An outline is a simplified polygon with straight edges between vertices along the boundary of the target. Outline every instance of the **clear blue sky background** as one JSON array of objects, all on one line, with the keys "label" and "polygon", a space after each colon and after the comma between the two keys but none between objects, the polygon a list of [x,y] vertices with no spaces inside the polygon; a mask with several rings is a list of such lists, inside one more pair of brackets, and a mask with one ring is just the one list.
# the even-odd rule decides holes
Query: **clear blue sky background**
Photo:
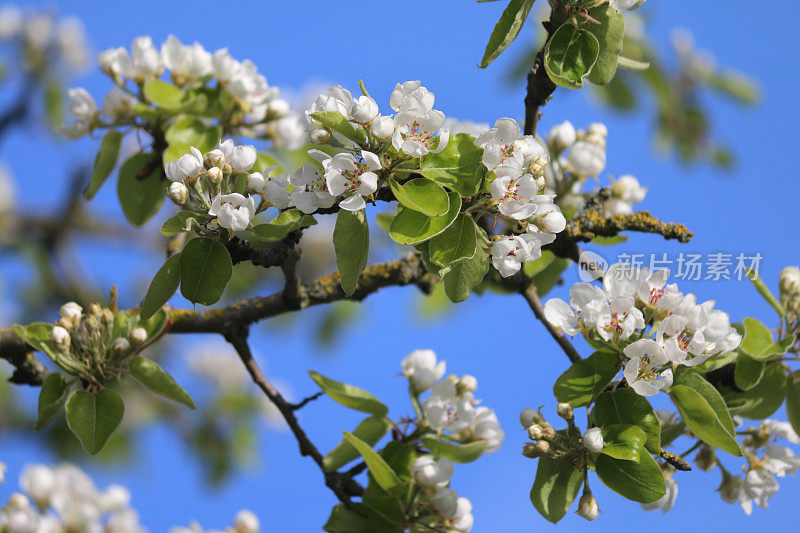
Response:
[{"label": "clear blue sky background", "polygon": [[[603,121],[610,127],[608,170],[615,175],[634,173],[650,190],[642,207],[665,219],[683,222],[696,232],[692,243],[682,246],[652,237],[632,236],[619,252],[762,253],[764,278],[774,287],[781,267],[800,262],[794,241],[800,192],[796,164],[800,111],[796,103],[798,83],[796,22],[800,9],[794,1],[770,2],[768,7],[755,8],[752,2],[671,2],[652,0],[641,11],[653,20],[648,33],[665,50],[670,29],[680,25],[694,31],[699,46],[713,51],[720,64],[734,67],[761,80],[764,101],[752,111],[711,100],[716,137],[730,144],[739,155],[739,166],[729,175],[701,166],[688,168],[653,155],[650,113],[633,118],[609,113],[583,94],[560,89],[545,110],[543,129],[568,118],[577,125]],[[486,39],[506,2],[479,4],[470,1],[232,2],[58,1],[59,12],[81,17],[96,51],[128,44],[136,36],[150,33],[159,44],[172,32],[185,42],[199,41],[211,51],[227,45],[236,58],[251,58],[274,86],[297,90],[310,80],[341,83],[356,91],[356,81],[362,77],[384,106],[395,82],[420,78],[437,96],[437,107],[452,116],[486,122],[522,115],[523,81],[513,91],[500,82],[513,57],[532,40],[529,27],[511,51],[486,70],[477,69]],[[525,437],[516,420],[520,408],[544,406],[553,415],[552,381],[566,368],[566,359],[535,321],[523,301],[512,296],[473,297],[443,321],[423,321],[413,316],[412,289],[390,289],[369,298],[365,315],[334,350],[321,354],[299,327],[286,334],[261,328],[254,342],[270,374],[290,383],[298,398],[316,390],[306,374],[308,367],[369,389],[389,403],[395,416],[409,412],[404,380],[397,376],[401,357],[415,348],[432,348],[448,362],[448,373],[471,373],[479,379],[478,397],[495,409],[508,435],[500,452],[457,469],[452,486],[474,502],[475,532],[554,530],[531,506],[528,495],[537,464],[519,456]],[[130,468],[110,470],[86,464],[101,486],[117,481],[130,487],[144,524],[155,532],[196,519],[208,527],[226,526],[239,508],[250,508],[260,516],[265,531],[318,531],[335,501],[312,462],[298,456],[296,443],[289,433],[268,432],[260,439],[260,464],[214,492],[202,484],[200,470],[170,432],[154,426],[140,443],[142,459]],[[680,490],[675,508],[669,514],[648,513],[608,491],[596,480],[592,485],[604,514],[592,525],[570,513],[557,528],[562,532],[592,528],[659,531],[746,528],[761,531],[785,530],[787,522],[796,519],[800,479],[785,478],[768,511],[758,509],[747,519],[738,506],[726,506],[715,492],[719,474],[697,472],[676,474]],[[92,157],[98,141],[46,145],[46,139],[19,132],[4,142],[0,158],[10,164],[21,185],[21,203],[37,208],[55,204],[66,186],[64,166]],[[736,320],[751,314],[771,322],[771,311],[746,282],[681,282],[680,288],[716,302]],[[155,254],[92,250],[88,267],[101,287],[131,276],[143,279],[155,272],[161,259]],[[359,418],[325,398],[301,411],[302,422],[322,450],[328,450]],[[0,437],[0,459],[8,462],[12,479],[24,463],[49,459],[33,438]],[[107,80],[94,70],[76,82],[100,98],[110,88]],[[111,186],[93,202],[96,210],[121,217]],[[573,267],[553,295],[563,296],[577,277]],[[141,294],[122,291],[123,303],[134,305]],[[15,269],[6,267],[5,284],[13,284]],[[0,487],[4,500],[14,481]],[[739,463],[727,456],[727,464],[735,469]],[[527,339],[521,351],[517,335]]]}]

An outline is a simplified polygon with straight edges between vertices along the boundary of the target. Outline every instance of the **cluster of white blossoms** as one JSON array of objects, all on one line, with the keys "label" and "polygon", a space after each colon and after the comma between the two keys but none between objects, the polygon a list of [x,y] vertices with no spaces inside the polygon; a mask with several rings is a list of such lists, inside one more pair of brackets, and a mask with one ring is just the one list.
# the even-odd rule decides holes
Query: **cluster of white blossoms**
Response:
[{"label": "cluster of white blossoms", "polygon": [[[602,288],[584,282],[575,284],[570,291],[570,304],[556,297],[545,304],[545,318],[568,335],[580,334],[614,344],[622,350],[627,359],[623,373],[629,385],[640,395],[651,396],[672,385],[673,375],[670,364],[692,366],[702,363],[712,356],[725,354],[737,348],[741,341],[741,335],[731,326],[728,314],[714,308],[714,300],[698,304],[694,295],[681,293],[675,284],[666,284],[670,273],[668,268],[651,272],[646,268],[636,268],[623,262],[610,266],[604,275]],[[648,331],[646,325],[652,322],[652,326]]]},{"label": "cluster of white blossoms", "polygon": [[271,86],[250,60],[238,61],[224,48],[211,53],[198,43],[187,45],[171,34],[158,50],[150,36],[140,36],[133,40],[130,52],[124,47],[110,49],[100,53],[98,59],[102,71],[114,80],[116,86],[105,96],[101,110],[89,93],[82,89],[71,89],[69,111],[76,121],[60,129],[69,138],[80,138],[102,124],[100,114],[110,119],[112,124],[124,120],[138,100],[127,86],[128,79],[137,84],[161,77],[168,68],[171,80],[178,85],[215,80],[217,86],[233,99],[245,114],[244,128],[248,134],[257,135],[269,132],[277,145],[290,148],[300,147],[305,140],[305,130],[298,115],[292,114],[288,103],[279,97],[279,89]]},{"label": "cluster of white blossoms", "polygon": [[738,502],[747,515],[751,515],[753,502],[763,508],[767,508],[769,499],[779,490],[779,484],[775,478],[795,474],[800,466],[800,458],[789,448],[775,443],[779,438],[794,444],[800,444],[800,439],[789,423],[767,419],[761,422],[760,428],[748,427],[749,434],[743,441],[743,452],[748,461],[744,477],[734,476],[723,470],[723,480],[718,490],[723,500],[729,503]]},{"label": "cluster of white blossoms", "polygon": [[451,437],[465,441],[486,441],[485,453],[493,453],[499,449],[505,435],[493,410],[487,407],[478,405],[481,401],[474,398],[473,392],[477,389],[477,379],[470,375],[464,375],[459,378],[453,375],[442,380],[446,367],[446,361],[437,362],[436,354],[431,350],[416,350],[405,357],[402,362],[403,373],[408,379],[414,394],[418,395],[430,389],[432,394],[422,402],[423,415],[428,425],[440,435],[449,430]]},{"label": "cluster of white blossoms", "polygon": [[[130,506],[131,495],[127,489],[119,485],[111,485],[102,491],[98,490],[90,478],[76,465],[65,463],[54,467],[38,464],[24,467],[19,480],[21,492],[13,493],[0,509],[0,531],[11,533],[60,533],[75,532],[98,533],[143,533],[148,531],[140,525],[138,512]],[[224,533],[259,533],[260,527],[258,518],[249,510],[242,510],[235,517],[233,526],[225,529]],[[203,533],[203,529],[196,523],[189,528],[171,528],[170,533]],[[0,462],[0,483],[4,482],[6,465]]]},{"label": "cluster of white blossoms", "polygon": [[0,41],[15,42],[26,52],[20,55],[25,62],[25,68],[30,71],[39,70],[45,66],[48,56],[50,61],[63,62],[69,69],[80,70],[86,66],[89,54],[84,26],[80,20],[74,17],[65,17],[58,20],[51,12],[25,12],[13,5],[7,4],[0,7]]},{"label": "cluster of white blossoms", "polygon": [[793,331],[800,327],[800,269],[796,266],[788,266],[781,270],[779,281],[779,296],[786,313],[786,320],[790,327]]},{"label": "cluster of white blossoms", "polygon": [[455,490],[449,487],[450,480],[456,470],[452,461],[443,457],[437,460],[431,455],[422,455],[417,458],[412,466],[412,473],[416,482],[424,491],[432,494],[430,500],[433,511],[441,518],[442,524],[449,532],[464,533],[469,531],[473,528],[474,518],[472,514],[472,505],[469,499],[459,496]]},{"label": "cluster of white blossoms", "polygon": [[[606,152],[608,132],[606,126],[600,123],[592,123],[584,130],[576,130],[572,122],[566,121],[553,127],[547,135],[547,145],[556,164],[545,168],[546,191],[551,192],[563,189],[564,203],[580,207],[581,200],[578,196],[585,181],[590,177],[597,178],[606,166]],[[633,175],[624,175],[616,179],[612,178],[609,188],[610,197],[602,204],[604,216],[631,214],[633,210],[633,205],[644,200],[648,188],[642,186]],[[570,177],[560,175],[558,171],[569,171]],[[570,183],[561,183],[567,179],[571,179]]]},{"label": "cluster of white blossoms", "polygon": [[549,161],[547,150],[534,136],[521,134],[520,126],[514,119],[501,118],[496,121],[494,127],[479,134],[474,143],[483,150],[482,161],[488,172],[487,179],[491,180],[490,189],[492,204],[496,205],[502,215],[521,222],[525,229],[525,233],[505,235],[494,240],[491,252],[493,265],[503,277],[511,276],[520,270],[523,262],[541,258],[541,247],[554,241],[556,233],[562,232],[567,223],[560,209],[554,202],[555,195],[539,194],[545,185],[544,173]]}]

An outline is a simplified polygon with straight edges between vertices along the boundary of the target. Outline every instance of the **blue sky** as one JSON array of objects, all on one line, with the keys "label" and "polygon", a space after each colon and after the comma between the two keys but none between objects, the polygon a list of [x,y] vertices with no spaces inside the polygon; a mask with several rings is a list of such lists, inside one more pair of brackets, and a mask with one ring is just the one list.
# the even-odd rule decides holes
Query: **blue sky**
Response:
[{"label": "blue sky", "polygon": [[[699,47],[713,51],[719,64],[734,67],[760,80],[763,99],[758,107],[747,110],[717,99],[704,98],[714,115],[714,136],[732,147],[740,160],[734,172],[724,174],[702,165],[689,168],[653,153],[651,112],[623,117],[594,104],[590,95],[559,89],[544,111],[542,129],[567,119],[580,126],[599,120],[609,126],[608,171],[615,175],[634,174],[650,190],[641,207],[666,220],[682,222],[696,233],[690,245],[680,245],[651,236],[633,236],[614,253],[762,253],[762,275],[774,288],[781,267],[799,262],[796,247],[785,243],[795,232],[800,191],[795,164],[798,134],[796,23],[800,8],[794,1],[771,2],[769,9],[754,9],[751,2],[710,1],[691,4],[650,0],[641,11],[653,21],[648,30],[656,45],[666,50],[670,29],[680,25],[694,32]],[[198,40],[209,50],[227,46],[236,58],[251,58],[274,86],[299,92],[308,82],[341,83],[355,91],[360,78],[384,106],[395,82],[418,78],[437,95],[437,107],[450,116],[489,123],[502,116],[521,117],[524,83],[510,90],[501,80],[517,52],[532,41],[530,27],[510,50],[485,71],[477,68],[486,40],[505,2],[478,4],[466,1],[342,2],[151,2],[122,0],[117,2],[60,1],[59,12],[81,17],[96,51],[129,44],[136,35],[151,34],[158,44],[172,32],[185,42]],[[537,465],[519,455],[526,436],[516,421],[521,408],[542,406],[554,416],[552,382],[566,367],[566,359],[518,297],[494,295],[471,298],[443,320],[425,321],[413,316],[413,289],[389,289],[369,298],[362,317],[335,348],[322,354],[300,327],[283,334],[275,328],[259,328],[253,342],[269,374],[291,384],[298,398],[316,390],[305,372],[310,368],[368,389],[386,401],[395,416],[410,412],[403,379],[397,376],[401,358],[415,348],[433,348],[448,364],[448,373],[471,373],[479,379],[478,397],[495,409],[508,436],[500,451],[457,469],[452,487],[474,502],[475,532],[553,530],[531,507],[528,494]],[[109,469],[86,464],[101,486],[115,481],[129,486],[143,523],[155,532],[196,519],[209,527],[227,526],[238,509],[248,507],[260,515],[265,531],[318,531],[335,501],[314,464],[300,455],[290,434],[265,431],[259,448],[260,463],[216,491],[202,485],[200,470],[170,431],[157,426],[144,433],[139,460],[133,467]],[[726,529],[743,525],[758,531],[785,529],[786,521],[795,519],[800,480],[786,477],[766,512],[758,508],[750,518],[715,494],[719,473],[677,473],[680,490],[675,508],[667,514],[645,512],[607,490],[596,479],[592,485],[604,515],[592,526],[570,513],[557,528],[563,532],[593,527],[665,531],[680,527]],[[66,187],[64,167],[93,157],[98,141],[50,144],[42,133],[18,132],[3,143],[0,158],[10,165],[20,183],[20,203],[35,209],[55,204]],[[159,268],[159,255],[87,246],[87,268],[100,287],[125,278],[145,279]],[[736,322],[748,314],[772,322],[771,310],[745,281],[682,281],[679,288],[716,301]],[[330,449],[360,418],[324,398],[301,411],[302,422],[322,450]],[[8,462],[12,479],[24,463],[49,459],[33,438],[0,436],[0,459]],[[121,217],[113,188],[108,186],[93,202],[93,208],[111,217]],[[100,98],[111,86],[98,71],[74,81]],[[573,266],[552,296],[563,296],[577,277]],[[123,305],[135,305],[141,293],[122,290]],[[4,284],[11,287],[18,272],[4,266]],[[516,324],[523,343],[509,333],[508,322]],[[204,343],[204,338],[184,338],[181,342]],[[13,483],[0,487],[4,499]],[[729,456],[726,465],[739,468]],[[603,254],[610,250],[586,246]]]}]

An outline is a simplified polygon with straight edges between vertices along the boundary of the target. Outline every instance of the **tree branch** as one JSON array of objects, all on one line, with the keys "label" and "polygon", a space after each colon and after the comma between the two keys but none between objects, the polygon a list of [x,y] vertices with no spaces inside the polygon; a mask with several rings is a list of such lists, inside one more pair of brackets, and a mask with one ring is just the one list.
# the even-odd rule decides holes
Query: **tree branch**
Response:
[{"label": "tree branch", "polygon": [[549,99],[557,87],[550,79],[546,72],[544,65],[544,53],[546,42],[537,54],[533,65],[527,76],[527,93],[524,101],[525,105],[525,114],[524,135],[535,135],[541,114],[541,109]]},{"label": "tree branch", "polygon": [[522,280],[519,287],[519,292],[527,302],[537,319],[541,321],[551,336],[558,344],[573,364],[581,359],[580,355],[563,332],[554,326],[545,318],[543,305],[538,295],[536,288],[531,279],[526,276],[521,276]]},{"label": "tree branch", "polygon": [[301,456],[310,456],[323,472],[326,484],[343,504],[349,507],[351,503],[350,497],[361,495],[364,491],[363,487],[354,480],[352,476],[338,472],[326,472],[324,468],[323,457],[299,424],[294,412],[298,407],[286,401],[282,396],[267,379],[254,359],[248,343],[249,330],[247,326],[232,327],[223,333],[226,340],[233,346],[254,382],[277,408],[286,422],[289,426],[299,445]]}]

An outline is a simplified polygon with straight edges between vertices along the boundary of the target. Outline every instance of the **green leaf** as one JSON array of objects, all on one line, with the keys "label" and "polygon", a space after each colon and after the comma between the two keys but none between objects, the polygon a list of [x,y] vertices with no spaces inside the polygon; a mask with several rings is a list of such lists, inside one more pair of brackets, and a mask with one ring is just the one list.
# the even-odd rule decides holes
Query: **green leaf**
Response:
[{"label": "green leaf", "polygon": [[447,215],[436,217],[429,217],[412,209],[401,208],[390,226],[390,235],[392,239],[401,244],[417,244],[425,241],[443,232],[454,222],[461,208],[461,199],[458,193],[452,192],[448,194],[450,205]]},{"label": "green leaf", "polygon": [[166,372],[156,363],[150,360],[140,357],[135,357],[130,361],[128,370],[130,374],[134,379],[154,392],[164,397],[183,404],[192,409],[196,408],[194,402],[186,391]]},{"label": "green leaf", "polygon": [[599,54],[588,78],[593,84],[604,85],[612,80],[616,72],[618,57],[623,47],[624,27],[624,21],[622,13],[616,8],[608,5],[602,5],[591,9],[588,15],[600,23],[598,24],[592,22],[587,26],[588,30],[598,40],[599,48]]},{"label": "green leaf", "polygon": [[489,256],[483,248],[479,245],[476,249],[474,256],[470,258],[452,264],[448,272],[445,273],[443,279],[445,292],[450,301],[454,303],[462,302],[468,298],[472,289],[482,282],[489,268]]},{"label": "green leaf", "polygon": [[521,31],[534,3],[534,0],[511,0],[496,24],[491,34],[485,50],[484,55],[480,63],[480,68],[486,68],[490,64],[514,41]]},{"label": "green leaf", "polygon": [[160,160],[154,161],[154,155],[150,153],[137,153],[126,160],[120,168],[117,186],[118,197],[124,214],[128,221],[135,226],[142,226],[159,211],[165,199],[165,187],[161,180],[162,168]]},{"label": "green leaf", "polygon": [[473,219],[467,215],[459,214],[454,223],[443,232],[429,240],[429,251],[431,261],[443,267],[447,267],[456,262],[474,257],[476,253],[478,245],[477,233],[478,229]]},{"label": "green leaf", "polygon": [[646,398],[637,394],[633,389],[625,388],[610,392],[604,392],[597,397],[592,413],[592,419],[595,425],[602,427],[617,424],[624,424],[635,425],[644,431],[646,435],[645,448],[652,453],[659,453],[661,446],[661,431],[658,419],[652,407]]},{"label": "green leaf", "polygon": [[347,120],[347,118],[337,111],[323,111],[310,114],[310,117],[315,120],[334,131],[340,133],[349,139],[361,144],[367,140],[363,130]]},{"label": "green leaf", "polygon": [[158,107],[170,110],[179,110],[184,104],[184,94],[182,90],[176,86],[158,79],[153,79],[144,84],[143,92],[146,99]]},{"label": "green leaf", "polygon": [[674,385],[670,391],[670,396],[685,423],[694,434],[705,442],[736,456],[743,455],[734,437],[730,415],[720,395],[711,385],[705,382],[712,389],[710,390],[705,387],[697,387],[701,390],[689,386],[680,384]]},{"label": "green leaf", "polygon": [[338,403],[348,408],[378,416],[385,416],[388,412],[388,408],[373,395],[357,387],[334,380],[324,376],[310,369],[309,374],[312,379],[329,397]]},{"label": "green leaf", "polygon": [[110,129],[103,137],[100,148],[95,159],[91,179],[83,193],[85,200],[91,200],[96,194],[111,173],[116,164],[119,155],[121,143],[123,135],[119,130],[114,129]]},{"label": "green leaf", "polygon": [[[370,416],[360,422],[352,434],[372,447],[386,434],[391,427],[391,422],[384,416]],[[344,439],[323,458],[323,467],[326,472],[334,471],[361,456],[350,442]]]},{"label": "green leaf", "polygon": [[353,211],[341,209],[338,214],[333,235],[333,240],[336,256],[337,265],[340,275],[342,289],[348,297],[355,292],[360,274],[367,264],[369,249],[369,230],[364,209]]},{"label": "green leaf", "polygon": [[570,462],[565,459],[557,461],[547,456],[539,457],[536,476],[530,494],[531,501],[539,513],[550,522],[556,523],[562,519],[577,496],[579,490],[584,478],[583,471],[574,467]]},{"label": "green leaf", "polygon": [[420,174],[431,179],[466,198],[476,195],[480,189],[486,169],[481,160],[483,153],[482,149],[474,145],[474,140],[470,135],[462,133],[451,137],[446,148],[440,152],[436,153],[431,152],[420,161]]},{"label": "green leaf", "polygon": [[755,359],[762,361],[766,361],[778,358],[786,354],[787,350],[795,343],[795,336],[791,335],[784,337],[778,342],[773,342],[772,334],[766,326],[757,319],[750,317],[746,317],[743,321],[745,333],[741,345],[741,350]]},{"label": "green leaf", "polygon": [[159,270],[151,282],[140,309],[140,319],[145,320],[152,316],[174,295],[177,290],[181,280],[180,271],[180,252],[169,258]]},{"label": "green leaf", "polygon": [[785,311],[780,303],[777,299],[771,292],[758,275],[756,271],[751,269],[748,269],[746,277],[750,280],[758,292],[765,300],[771,306],[777,311],[779,315],[784,316]]},{"label": "green leaf", "polygon": [[641,503],[652,503],[661,498],[666,493],[666,484],[661,469],[647,451],[642,450],[638,462],[615,459],[607,455],[599,454],[595,460],[595,467],[599,478],[609,488],[626,498]]},{"label": "green leaf", "polygon": [[568,402],[577,407],[589,404],[613,379],[617,374],[619,370],[617,355],[608,352],[596,351],[589,357],[576,362],[559,377],[554,384],[553,391],[555,396],[559,402]]},{"label": "green leaf", "polygon": [[550,78],[555,84],[574,89],[583,87],[583,78],[589,75],[598,57],[599,51],[599,44],[597,38],[587,30],[577,28],[570,22],[566,22],[556,30],[546,45],[544,57],[545,68]]},{"label": "green leaf", "polygon": [[304,214],[299,209],[292,209],[283,212],[277,217],[268,223],[256,225],[253,229],[253,233],[261,240],[269,242],[280,240],[287,236],[291,232],[306,227],[316,225],[317,223],[313,216]]},{"label": "green leaf", "polygon": [[433,454],[447,458],[457,463],[468,463],[477,460],[483,453],[486,447],[486,441],[478,441],[467,444],[458,444],[428,436],[422,436],[423,445],[427,447]]},{"label": "green leaf", "polygon": [[185,117],[171,124],[164,134],[168,145],[164,153],[163,162],[167,162],[176,160],[182,156],[189,153],[192,146],[198,149],[201,153],[205,153],[217,147],[222,133],[221,126],[209,126],[199,119],[192,117]]},{"label": "green leaf", "polygon": [[64,378],[58,372],[51,372],[47,377],[42,385],[38,400],[38,415],[34,425],[34,430],[39,431],[45,427],[56,415],[64,404],[69,393],[70,387]]},{"label": "green leaf", "polygon": [[787,380],[786,395],[786,410],[788,419],[793,428],[796,433],[800,434],[800,380],[797,373],[795,373]]},{"label": "green leaf", "polygon": [[734,379],[737,387],[743,390],[748,390],[756,386],[763,376],[766,364],[764,361],[758,361],[743,353],[739,353],[735,365]]},{"label": "green leaf", "polygon": [[162,223],[161,230],[162,235],[170,237],[186,232],[191,231],[193,227],[193,222],[204,217],[197,213],[189,211],[180,211]]},{"label": "green leaf", "polygon": [[69,399],[66,405],[66,416],[69,428],[80,441],[86,452],[93,455],[101,451],[121,421],[124,413],[124,403],[122,397],[117,393],[109,389],[103,389],[94,394],[84,391],[76,391]]},{"label": "green leaf", "polygon": [[348,509],[342,504],[337,504],[334,507],[327,521],[323,527],[323,531],[330,533],[374,533],[377,526],[367,518],[353,511]]},{"label": "green leaf", "polygon": [[373,478],[382,489],[397,496],[401,494],[404,488],[403,482],[396,473],[378,453],[373,450],[371,446],[354,435],[345,431],[343,433],[346,440],[350,442],[363,458]]},{"label": "green leaf", "polygon": [[727,395],[726,398],[729,402],[733,400],[744,400],[746,404],[741,408],[736,410],[736,414],[748,419],[762,419],[771,416],[781,405],[786,395],[786,389],[788,378],[785,368],[780,363],[773,363],[767,365],[761,379],[757,385],[743,393],[739,394]]},{"label": "green leaf", "polygon": [[442,186],[430,179],[424,178],[416,178],[408,181],[402,185],[393,180],[390,180],[390,187],[395,198],[405,207],[429,216],[441,216],[447,213],[449,206],[449,201],[447,193]]},{"label": "green leaf", "polygon": [[212,305],[219,300],[232,274],[232,260],[226,247],[216,240],[209,238],[195,238],[188,242],[180,255],[179,263],[180,267],[181,293],[186,299],[195,304]]},{"label": "green leaf", "polygon": [[602,451],[600,452],[613,458],[638,462],[642,452],[645,451],[645,443],[647,436],[644,431],[635,425],[621,424],[606,425],[602,429],[604,444]]}]

